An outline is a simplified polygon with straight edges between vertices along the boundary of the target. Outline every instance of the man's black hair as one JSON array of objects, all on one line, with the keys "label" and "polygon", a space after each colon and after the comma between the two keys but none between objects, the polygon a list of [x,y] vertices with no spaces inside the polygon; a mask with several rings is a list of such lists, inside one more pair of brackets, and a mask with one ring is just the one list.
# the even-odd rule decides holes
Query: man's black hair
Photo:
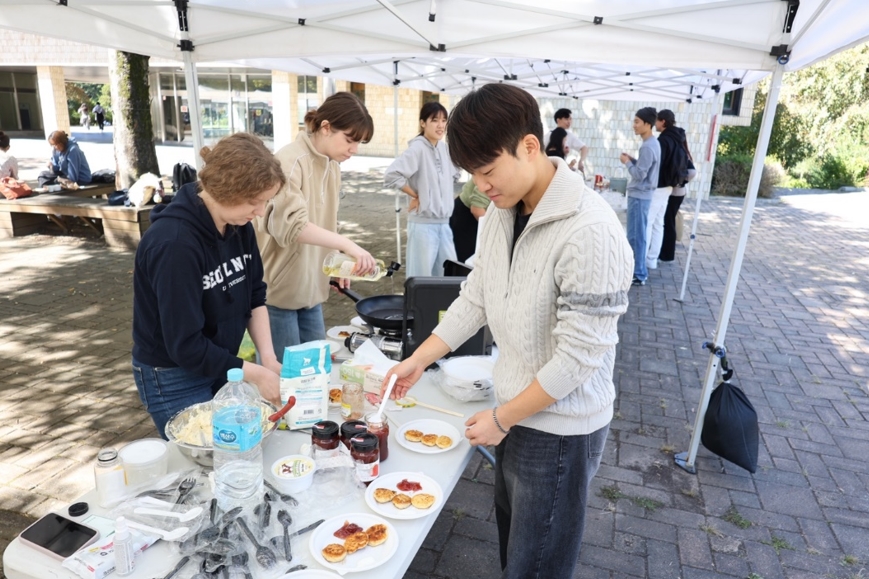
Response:
[{"label": "man's black hair", "polygon": [[568,118],[572,116],[571,110],[566,108],[562,108],[557,110],[554,114],[554,120],[557,122],[559,119]]},{"label": "man's black hair", "polygon": [[540,141],[542,150],[543,130],[538,104],[529,93],[517,87],[505,84],[487,84],[463,96],[448,118],[447,135],[451,160],[457,166],[471,172],[491,163],[504,151],[515,156],[520,141],[527,135],[533,135]]},{"label": "man's black hair", "polygon": [[637,118],[653,127],[654,128],[657,117],[657,110],[653,107],[645,107],[638,110],[635,114]]}]

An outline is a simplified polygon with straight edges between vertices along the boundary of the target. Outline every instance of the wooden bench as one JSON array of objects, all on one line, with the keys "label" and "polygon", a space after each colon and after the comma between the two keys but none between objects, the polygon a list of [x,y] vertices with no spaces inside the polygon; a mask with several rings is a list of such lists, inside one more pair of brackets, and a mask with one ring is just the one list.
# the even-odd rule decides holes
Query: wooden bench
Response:
[{"label": "wooden bench", "polygon": [[0,199],[0,237],[20,236],[35,233],[48,219],[59,225],[66,234],[68,228],[56,215],[76,217],[103,236],[109,246],[130,249],[135,249],[150,224],[150,211],[154,206],[150,205],[140,208],[108,205],[106,199],[90,197],[94,194],[103,195],[95,189],[83,189],[59,193],[40,193],[23,199],[11,200]]}]

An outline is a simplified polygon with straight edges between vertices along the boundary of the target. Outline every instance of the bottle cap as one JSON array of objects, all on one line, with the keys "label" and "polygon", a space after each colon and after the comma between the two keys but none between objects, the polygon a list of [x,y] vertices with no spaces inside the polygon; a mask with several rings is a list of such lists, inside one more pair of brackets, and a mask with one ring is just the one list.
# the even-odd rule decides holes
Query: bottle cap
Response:
[{"label": "bottle cap", "polygon": [[233,368],[227,371],[227,377],[228,381],[235,382],[243,380],[244,376],[243,370],[240,368]]},{"label": "bottle cap", "polygon": [[78,502],[69,506],[68,513],[70,517],[79,517],[85,514],[89,511],[89,507],[88,503],[84,502]]},{"label": "bottle cap", "polygon": [[312,436],[319,439],[330,439],[338,433],[338,425],[332,421],[325,420],[312,425]]},{"label": "bottle cap", "polygon": [[355,435],[350,440],[351,448],[357,451],[362,452],[378,449],[379,440],[376,435],[367,432]]},{"label": "bottle cap", "polygon": [[340,428],[342,439],[348,440],[356,434],[367,432],[367,426],[363,421],[357,420],[350,421],[345,421]]}]

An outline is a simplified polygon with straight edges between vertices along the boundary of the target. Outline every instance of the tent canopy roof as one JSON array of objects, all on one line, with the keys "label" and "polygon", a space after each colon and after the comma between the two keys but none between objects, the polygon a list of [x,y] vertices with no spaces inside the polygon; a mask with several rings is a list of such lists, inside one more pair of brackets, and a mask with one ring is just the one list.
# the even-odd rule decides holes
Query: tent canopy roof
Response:
[{"label": "tent canopy roof", "polygon": [[[779,55],[786,54],[786,70],[795,70],[869,38],[869,16],[864,0],[555,0],[262,0],[241,4],[233,0],[66,0],[65,5],[56,0],[0,0],[0,27],[177,60],[183,39],[192,41],[194,62],[233,62],[305,74],[331,74],[340,78],[390,84],[395,78],[392,60],[401,60],[398,78],[404,85],[434,91],[465,92],[474,82],[511,81],[546,96],[568,95],[580,98],[678,100],[707,96],[713,84],[732,90],[734,79],[750,83],[774,68]],[[178,5],[186,9],[186,18],[179,18]]]}]

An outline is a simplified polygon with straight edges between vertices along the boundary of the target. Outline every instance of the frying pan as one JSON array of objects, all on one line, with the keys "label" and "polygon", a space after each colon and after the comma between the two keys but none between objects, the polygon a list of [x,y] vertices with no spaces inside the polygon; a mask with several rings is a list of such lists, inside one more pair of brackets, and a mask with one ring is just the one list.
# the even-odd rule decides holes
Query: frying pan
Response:
[{"label": "frying pan", "polygon": [[[356,303],[356,312],[362,320],[373,327],[388,330],[402,330],[404,315],[404,303],[405,297],[401,295],[387,295],[364,297],[351,290],[341,288],[337,282],[333,280],[329,283],[343,294],[348,297]],[[412,317],[407,321],[412,322]]]}]

